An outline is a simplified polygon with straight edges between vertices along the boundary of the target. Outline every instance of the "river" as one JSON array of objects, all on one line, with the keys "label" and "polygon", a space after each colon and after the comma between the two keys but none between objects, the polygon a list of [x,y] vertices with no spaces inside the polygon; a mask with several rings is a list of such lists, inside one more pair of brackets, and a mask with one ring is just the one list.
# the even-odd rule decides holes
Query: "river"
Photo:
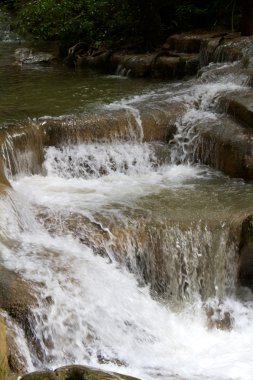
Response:
[{"label": "river", "polygon": [[[3,265],[31,282],[37,298],[37,304],[33,311],[33,331],[38,348],[19,330],[19,347],[26,359],[27,371],[49,368],[53,369],[66,364],[85,364],[134,376],[144,380],[158,379],[177,380],[251,380],[253,372],[253,299],[250,290],[238,288],[237,272],[239,236],[238,223],[253,212],[253,183],[229,178],[220,172],[193,161],[196,136],[194,126],[199,120],[213,121],[220,117],[214,105],[219,95],[228,92],[239,93],[247,87],[243,78],[227,73],[209,80],[203,79],[175,82],[136,80],[118,76],[97,74],[90,70],[74,71],[60,65],[46,66],[13,64],[13,53],[17,43],[1,43],[0,61],[0,116],[1,128],[51,118],[85,119],[96,113],[126,110],[136,119],[139,130],[133,132],[130,124],[128,138],[60,144],[43,148],[44,161],[40,172],[33,174],[23,168],[12,174],[5,155],[6,173],[14,189],[0,199],[0,260]],[[176,124],[176,132],[170,144],[143,141],[142,121],[139,110],[144,106],[152,109],[176,101],[186,104],[186,111]],[[229,325],[223,330],[214,326],[229,314]],[[207,317],[207,310],[214,310],[213,317]],[[24,160],[17,152],[16,160]],[[29,161],[29,149],[25,159]]]}]

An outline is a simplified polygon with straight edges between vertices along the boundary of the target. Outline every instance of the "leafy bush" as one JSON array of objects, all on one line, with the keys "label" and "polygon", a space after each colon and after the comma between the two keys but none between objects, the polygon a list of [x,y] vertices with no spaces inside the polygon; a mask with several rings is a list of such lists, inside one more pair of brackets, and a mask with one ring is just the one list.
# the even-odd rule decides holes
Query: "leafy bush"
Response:
[{"label": "leafy bush", "polygon": [[9,4],[16,12],[20,33],[30,33],[33,37],[48,40],[59,40],[67,44],[75,43],[79,41],[84,41],[89,44],[93,44],[97,46],[102,43],[112,46],[134,46],[138,48],[151,49],[161,42],[171,33],[196,28],[211,27],[220,22],[227,25],[234,23],[234,14],[236,10],[236,0],[190,0],[74,0],[6,0],[1,2]]}]

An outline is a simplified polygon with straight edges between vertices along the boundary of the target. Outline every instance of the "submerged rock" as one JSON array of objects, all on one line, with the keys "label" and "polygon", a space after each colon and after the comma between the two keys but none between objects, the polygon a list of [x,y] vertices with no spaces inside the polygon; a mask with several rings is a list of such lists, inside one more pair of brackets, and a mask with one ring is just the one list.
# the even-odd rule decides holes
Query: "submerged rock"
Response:
[{"label": "submerged rock", "polygon": [[18,63],[25,64],[33,64],[50,63],[54,62],[56,59],[52,54],[43,52],[35,52],[31,49],[27,48],[17,48],[15,52],[15,58]]},{"label": "submerged rock", "polygon": [[111,380],[115,379],[120,380],[138,380],[133,377],[112,372],[108,372],[96,369],[91,367],[75,365],[71,365],[69,366],[59,368],[54,371],[41,372],[36,372],[25,375],[19,380]]}]

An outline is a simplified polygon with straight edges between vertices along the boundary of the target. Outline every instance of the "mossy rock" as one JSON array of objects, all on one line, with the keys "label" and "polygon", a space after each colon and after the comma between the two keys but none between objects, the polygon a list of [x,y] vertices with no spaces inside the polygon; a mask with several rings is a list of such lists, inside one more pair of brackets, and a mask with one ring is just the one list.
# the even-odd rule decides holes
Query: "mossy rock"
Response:
[{"label": "mossy rock", "polygon": [[21,380],[139,380],[133,377],[112,372],[108,372],[99,370],[91,367],[75,365],[71,365],[69,366],[61,367],[54,371],[38,372],[34,372],[26,375],[21,378]]}]

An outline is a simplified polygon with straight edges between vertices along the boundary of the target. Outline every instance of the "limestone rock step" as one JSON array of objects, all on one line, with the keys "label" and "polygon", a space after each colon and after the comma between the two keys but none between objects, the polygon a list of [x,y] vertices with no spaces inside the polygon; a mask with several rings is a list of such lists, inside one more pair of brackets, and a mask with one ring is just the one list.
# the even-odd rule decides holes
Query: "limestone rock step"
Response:
[{"label": "limestone rock step", "polygon": [[240,95],[227,95],[220,98],[220,104],[225,111],[229,113],[232,117],[240,121],[250,127],[253,128],[253,90],[249,91],[245,92],[247,93],[240,93]]},{"label": "limestone rock step", "polygon": [[[175,130],[175,122],[186,111],[186,105],[179,102],[166,103],[158,102],[153,106],[151,105],[135,108],[128,107],[113,111],[107,110],[96,115],[87,115],[83,118],[75,120],[70,120],[48,119],[39,121],[40,127],[45,133],[44,145],[48,146],[58,146],[64,143],[74,143],[105,141],[119,140],[124,141],[141,141],[146,142],[157,141],[168,142]],[[141,126],[138,120],[139,117],[141,121]],[[136,112],[139,114],[136,119]]]},{"label": "limestone rock step", "polygon": [[169,79],[179,78],[196,74],[198,69],[199,63],[198,54],[173,54],[171,53],[167,55],[164,54],[159,56],[152,62],[151,69],[151,76],[157,78],[171,78]]},{"label": "limestone rock step", "polygon": [[190,32],[192,33],[182,33],[173,35],[168,38],[166,42],[163,46],[164,49],[168,49],[172,51],[187,53],[199,53],[202,43],[208,41],[218,38],[220,38],[225,35],[226,35],[226,32],[221,33],[213,32],[198,32],[194,33]]},{"label": "limestone rock step", "polygon": [[195,127],[198,133],[198,138],[197,147],[195,153],[195,160],[211,166],[222,171],[232,177],[241,178],[248,180],[253,180],[253,134],[251,130],[241,125],[232,118],[228,116],[222,116],[218,120],[208,122],[210,123],[202,122]]},{"label": "limestone rock step", "polygon": [[168,78],[172,79],[176,78],[180,78],[186,75],[193,75],[197,73],[198,67],[198,54],[180,53],[170,52],[161,50],[159,53],[145,54],[141,54],[117,53],[109,54],[106,52],[100,55],[92,57],[93,56],[86,56],[78,57],[77,62],[77,66],[82,67],[88,67],[101,69],[106,72],[110,72],[114,74],[138,78],[145,77]]}]

